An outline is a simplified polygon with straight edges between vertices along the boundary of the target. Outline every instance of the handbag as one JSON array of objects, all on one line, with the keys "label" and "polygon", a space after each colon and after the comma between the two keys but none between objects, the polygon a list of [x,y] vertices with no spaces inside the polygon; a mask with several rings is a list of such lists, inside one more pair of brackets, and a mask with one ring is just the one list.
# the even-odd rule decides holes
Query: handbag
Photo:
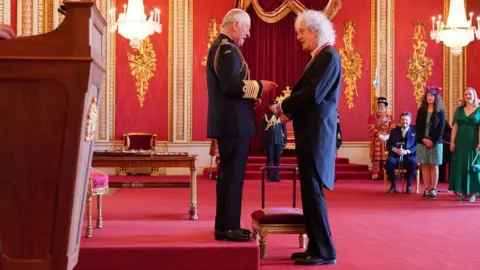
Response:
[{"label": "handbag", "polygon": [[480,173],[480,164],[474,164],[478,157],[478,156],[480,153],[478,150],[477,153],[473,161],[472,160],[471,168],[472,172],[476,173]]}]

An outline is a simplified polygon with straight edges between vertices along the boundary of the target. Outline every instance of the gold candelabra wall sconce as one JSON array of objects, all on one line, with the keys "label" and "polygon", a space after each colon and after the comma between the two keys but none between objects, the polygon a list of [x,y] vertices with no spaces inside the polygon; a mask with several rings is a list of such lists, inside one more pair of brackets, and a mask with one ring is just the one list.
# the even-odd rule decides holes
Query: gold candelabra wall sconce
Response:
[{"label": "gold candelabra wall sconce", "polygon": [[146,37],[142,42],[137,52],[132,53],[128,53],[128,58],[130,65],[131,75],[135,78],[136,82],[137,93],[137,97],[141,107],[143,107],[145,99],[146,94],[149,86],[148,81],[155,75],[156,71],[156,64],[157,58],[151,41],[149,37]]},{"label": "gold candelabra wall sconce", "polygon": [[357,51],[355,51],[354,42],[353,42],[355,35],[355,21],[351,20],[347,20],[343,22],[344,26],[344,33],[343,37],[344,47],[339,50],[340,55],[342,59],[343,77],[346,87],[344,92],[348,108],[350,109],[354,107],[354,97],[357,96],[358,98],[357,84],[357,80],[362,77],[362,59],[360,53]]},{"label": "gold candelabra wall sconce", "polygon": [[208,34],[209,40],[207,46],[207,55],[205,55],[201,63],[201,65],[206,67],[207,62],[208,52],[211,46],[217,37],[219,33],[220,30],[219,29],[220,26],[216,18],[214,17],[209,21]]},{"label": "gold candelabra wall sconce", "polygon": [[427,43],[425,40],[425,21],[417,20],[413,22],[414,28],[413,38],[414,42],[413,47],[413,51],[412,55],[409,59],[409,65],[407,74],[407,78],[412,82],[414,90],[413,94],[418,106],[421,104],[423,97],[424,93],[424,89],[427,83],[429,77],[432,73],[433,59],[426,56]]}]

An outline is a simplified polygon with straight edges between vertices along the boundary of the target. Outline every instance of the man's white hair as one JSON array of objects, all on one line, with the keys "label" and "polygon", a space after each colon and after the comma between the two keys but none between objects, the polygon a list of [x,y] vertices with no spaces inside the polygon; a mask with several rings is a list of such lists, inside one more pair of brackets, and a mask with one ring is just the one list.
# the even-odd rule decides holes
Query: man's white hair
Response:
[{"label": "man's white hair", "polygon": [[228,12],[227,13],[223,19],[223,21],[221,27],[224,28],[229,25],[232,24],[237,21],[238,22],[242,24],[246,23],[250,23],[250,18],[249,14],[245,11],[241,9],[237,8],[233,8],[235,9],[232,9]]},{"label": "man's white hair", "polygon": [[301,22],[304,22],[308,30],[317,34],[319,43],[321,45],[328,42],[333,45],[335,42],[335,35],[336,37],[335,31],[331,22],[325,14],[319,11],[313,10],[306,10],[298,15],[295,22],[295,29],[298,33]]}]

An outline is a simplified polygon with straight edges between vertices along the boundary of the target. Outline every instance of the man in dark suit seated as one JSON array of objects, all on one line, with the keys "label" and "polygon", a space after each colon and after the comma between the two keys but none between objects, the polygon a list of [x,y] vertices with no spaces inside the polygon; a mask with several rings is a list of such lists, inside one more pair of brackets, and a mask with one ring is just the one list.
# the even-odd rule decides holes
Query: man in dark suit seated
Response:
[{"label": "man in dark suit seated", "polygon": [[401,162],[402,168],[406,169],[406,176],[408,180],[406,193],[411,194],[411,185],[414,179],[417,163],[416,152],[415,129],[410,125],[411,119],[411,114],[408,112],[402,112],[400,116],[400,126],[395,127],[390,133],[387,143],[387,147],[389,154],[386,163],[386,171],[388,176],[388,180],[392,183],[387,193],[396,193],[395,174],[394,170],[399,168]]}]

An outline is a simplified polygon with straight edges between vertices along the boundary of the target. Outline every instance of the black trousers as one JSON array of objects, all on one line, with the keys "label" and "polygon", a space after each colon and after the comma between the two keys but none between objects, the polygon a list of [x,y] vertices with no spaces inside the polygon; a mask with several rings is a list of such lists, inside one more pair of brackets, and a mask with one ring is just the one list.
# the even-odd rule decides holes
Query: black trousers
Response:
[{"label": "black trousers", "polygon": [[[269,166],[278,166],[280,165],[280,161],[282,148],[283,148],[281,144],[272,144],[266,146],[266,158],[267,156],[266,165]],[[269,172],[267,173],[269,181],[270,180],[279,180],[279,173],[277,172]]]},{"label": "black trousers", "polygon": [[[306,231],[309,239],[307,251],[311,254],[326,259],[336,259],[336,250],[331,236],[331,232],[329,223],[323,183],[319,176],[316,169],[313,155],[307,151],[300,151],[303,153],[297,155],[301,190],[301,194],[303,210],[305,221]],[[324,168],[333,170],[335,168]]]},{"label": "black trousers", "polygon": [[242,137],[224,138],[219,138],[218,143],[220,159],[217,183],[216,184],[216,192],[217,198],[216,207],[215,230],[231,230],[240,228],[241,207],[244,179],[249,150],[250,136],[243,136]]}]

